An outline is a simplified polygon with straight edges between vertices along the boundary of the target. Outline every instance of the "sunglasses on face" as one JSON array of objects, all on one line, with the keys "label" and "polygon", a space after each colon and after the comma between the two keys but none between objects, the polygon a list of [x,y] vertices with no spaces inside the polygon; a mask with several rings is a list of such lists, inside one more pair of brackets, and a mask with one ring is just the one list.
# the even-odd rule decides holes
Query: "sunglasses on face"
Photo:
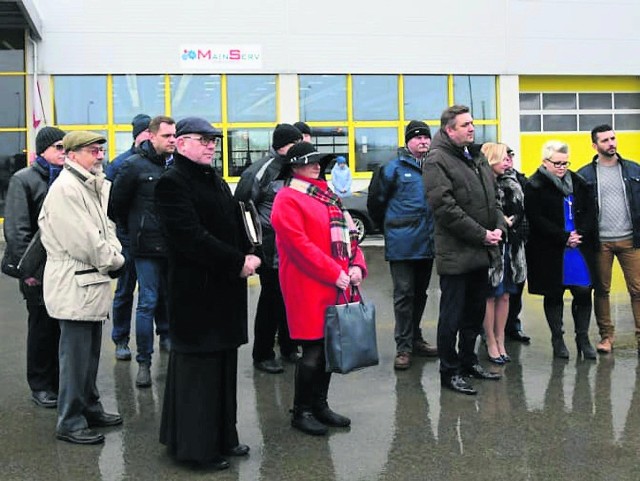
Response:
[{"label": "sunglasses on face", "polygon": [[62,152],[64,151],[64,147],[63,144],[55,144],[50,147],[52,147],[56,149],[56,150]]}]

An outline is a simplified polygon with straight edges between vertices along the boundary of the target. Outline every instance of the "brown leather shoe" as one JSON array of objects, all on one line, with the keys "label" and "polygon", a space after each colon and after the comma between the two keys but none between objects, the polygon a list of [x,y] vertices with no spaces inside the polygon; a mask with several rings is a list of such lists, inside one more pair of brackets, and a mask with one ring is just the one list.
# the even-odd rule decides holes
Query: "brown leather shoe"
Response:
[{"label": "brown leather shoe", "polygon": [[407,352],[399,352],[396,356],[394,363],[394,369],[399,370],[408,370],[411,365],[411,354]]},{"label": "brown leather shoe", "polygon": [[611,339],[607,337],[605,338],[604,338],[596,345],[596,349],[599,353],[603,353],[607,354],[612,352],[613,348],[613,344]]},{"label": "brown leather shoe", "polygon": [[417,356],[424,357],[438,357],[438,352],[436,347],[432,346],[426,341],[424,339],[420,339],[413,342],[413,354]]}]

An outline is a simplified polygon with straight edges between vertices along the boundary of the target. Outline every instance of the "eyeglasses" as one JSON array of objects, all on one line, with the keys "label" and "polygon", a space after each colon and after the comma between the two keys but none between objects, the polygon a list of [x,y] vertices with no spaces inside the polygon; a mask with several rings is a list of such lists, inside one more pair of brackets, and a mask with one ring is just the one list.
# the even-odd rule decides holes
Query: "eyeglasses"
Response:
[{"label": "eyeglasses", "polygon": [[60,152],[64,151],[64,147],[63,144],[55,144],[51,146]]},{"label": "eyeglasses", "polygon": [[211,143],[214,143],[215,147],[218,147],[220,142],[220,138],[218,137],[209,137],[205,136],[197,137],[187,136],[183,136],[183,138],[185,138],[195,140],[200,142],[202,146],[207,146]]},{"label": "eyeglasses", "polygon": [[515,152],[512,150],[508,150],[507,153],[507,155],[511,157],[515,156]]},{"label": "eyeglasses", "polygon": [[545,159],[555,167],[557,168],[561,167],[565,167],[565,168],[571,165],[571,162],[569,161],[553,161],[549,159]]},{"label": "eyeglasses", "polygon": [[87,147],[85,147],[80,150],[84,150],[90,153],[95,157],[96,157],[101,153],[105,154],[105,148],[101,147],[95,147],[91,148]]}]

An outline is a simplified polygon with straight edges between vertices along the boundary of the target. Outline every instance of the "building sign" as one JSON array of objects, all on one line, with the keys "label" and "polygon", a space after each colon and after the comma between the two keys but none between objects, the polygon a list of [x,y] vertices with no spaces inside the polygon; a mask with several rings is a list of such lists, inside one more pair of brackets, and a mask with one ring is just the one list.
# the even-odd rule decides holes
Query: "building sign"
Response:
[{"label": "building sign", "polygon": [[183,45],[180,50],[179,62],[181,67],[185,69],[219,70],[222,69],[260,69],[262,66],[262,57],[261,46],[255,45],[215,45],[202,44],[198,45]]}]

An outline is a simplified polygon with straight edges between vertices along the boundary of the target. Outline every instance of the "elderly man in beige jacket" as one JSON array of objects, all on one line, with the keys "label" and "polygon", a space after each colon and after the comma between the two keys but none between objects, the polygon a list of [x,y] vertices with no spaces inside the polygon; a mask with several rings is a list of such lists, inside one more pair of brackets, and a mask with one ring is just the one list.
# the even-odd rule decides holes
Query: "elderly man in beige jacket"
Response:
[{"label": "elderly man in beige jacket", "polygon": [[77,131],[64,135],[63,144],[66,155],[64,169],[46,197],[38,219],[42,242],[47,252],[43,283],[45,305],[50,316],[59,322],[61,331],[59,352],[60,366],[60,378],[56,435],[58,439],[77,444],[95,444],[104,442],[104,436],[89,428],[122,424],[122,418],[117,414],[106,413],[100,402],[96,381],[101,345],[102,325],[108,317],[112,299],[111,279],[116,277],[124,261],[113,223],[107,218],[106,212],[110,186],[102,171],[105,137],[92,132]]}]

